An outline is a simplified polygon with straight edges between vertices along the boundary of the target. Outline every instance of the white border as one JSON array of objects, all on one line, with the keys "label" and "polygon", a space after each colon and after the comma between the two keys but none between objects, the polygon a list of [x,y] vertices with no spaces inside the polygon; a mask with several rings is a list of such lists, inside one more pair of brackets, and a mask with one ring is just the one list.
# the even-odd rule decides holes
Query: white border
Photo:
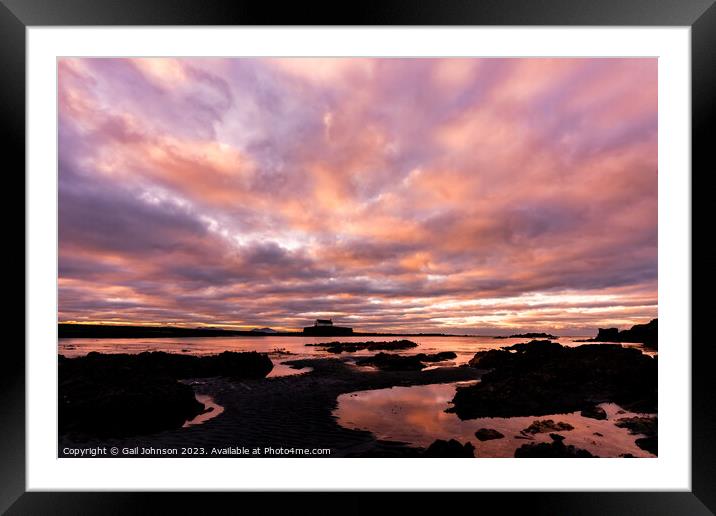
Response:
[{"label": "white border", "polygon": [[[60,28],[30,27],[27,33],[27,259],[27,490],[304,490],[309,489],[362,490],[690,490],[690,362],[691,358],[690,293],[690,28],[657,28],[341,28]],[[60,459],[56,458],[56,338],[57,222],[56,57],[60,56],[205,56],[659,56],[659,328],[660,332],[659,417],[659,458],[649,459],[510,459],[472,460],[440,459]]]}]

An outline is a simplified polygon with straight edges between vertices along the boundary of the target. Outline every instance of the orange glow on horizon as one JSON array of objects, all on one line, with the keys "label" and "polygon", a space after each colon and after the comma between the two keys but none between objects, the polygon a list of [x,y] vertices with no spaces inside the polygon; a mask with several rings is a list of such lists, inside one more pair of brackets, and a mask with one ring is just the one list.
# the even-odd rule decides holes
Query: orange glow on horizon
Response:
[{"label": "orange glow on horizon", "polygon": [[657,317],[657,60],[652,58],[504,59],[203,58],[69,59],[59,59],[59,320],[77,324],[117,324],[295,331],[325,316],[364,332],[427,332],[497,334],[515,329],[578,335],[591,334],[599,327],[628,327]]}]

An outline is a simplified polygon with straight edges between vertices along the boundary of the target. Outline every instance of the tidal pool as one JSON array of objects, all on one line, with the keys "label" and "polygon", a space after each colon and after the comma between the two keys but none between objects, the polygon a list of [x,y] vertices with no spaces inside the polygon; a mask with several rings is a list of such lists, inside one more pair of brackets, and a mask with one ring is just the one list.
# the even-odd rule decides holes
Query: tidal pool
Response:
[{"label": "tidal pool", "polygon": [[[523,444],[535,442],[552,442],[548,432],[532,435],[519,433],[537,420],[552,419],[555,423],[564,422],[574,426],[573,430],[556,432],[565,437],[564,444],[573,445],[600,457],[618,457],[622,454],[630,454],[636,457],[655,457],[637,446],[634,441],[643,435],[631,435],[627,429],[617,427],[613,424],[620,418],[647,415],[623,411],[617,404],[605,403],[600,405],[607,412],[607,419],[599,420],[582,417],[579,412],[541,416],[501,418],[481,418],[462,421],[454,414],[444,412],[451,404],[457,385],[466,385],[473,382],[456,383],[403,387],[355,392],[339,396],[337,409],[333,412],[339,424],[347,428],[371,431],[377,439],[403,442],[425,448],[437,439],[456,439],[462,443],[470,442],[476,447],[476,457],[513,457],[515,450]],[[480,428],[494,429],[504,434],[504,438],[485,441],[478,440],[474,434]]]},{"label": "tidal pool", "polygon": [[205,410],[190,420],[186,421],[183,425],[184,428],[202,424],[216,417],[224,412],[224,408],[216,403],[210,396],[196,393],[195,398],[205,406]]}]

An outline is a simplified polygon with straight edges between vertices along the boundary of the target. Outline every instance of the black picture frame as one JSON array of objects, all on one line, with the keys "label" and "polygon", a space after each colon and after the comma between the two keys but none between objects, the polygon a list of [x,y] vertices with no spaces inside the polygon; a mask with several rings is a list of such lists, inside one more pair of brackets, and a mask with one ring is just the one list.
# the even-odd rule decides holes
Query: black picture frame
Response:
[{"label": "black picture frame", "polygon": [[[456,500],[479,512],[493,505],[505,513],[527,510],[532,514],[713,514],[716,510],[716,456],[711,434],[716,430],[715,377],[712,371],[714,344],[707,338],[705,322],[711,314],[716,254],[710,250],[709,221],[712,216],[705,202],[696,203],[698,196],[710,195],[706,183],[716,168],[714,154],[716,105],[716,0],[520,0],[430,1],[386,0],[370,3],[312,5],[302,2],[276,4],[268,2],[173,0],[0,0],[0,68],[3,78],[0,94],[1,132],[6,176],[20,177],[19,170],[25,170],[25,31],[29,26],[114,25],[524,25],[691,26],[692,122],[692,278],[699,280],[692,283],[692,334],[684,336],[692,351],[692,490],[688,492],[617,492],[559,493],[551,492],[446,494],[452,507]],[[299,493],[264,501],[265,493],[56,493],[25,492],[25,350],[30,344],[18,335],[4,343],[0,371],[0,512],[27,514],[235,513],[243,508],[267,506],[272,513],[283,509],[301,513],[343,512],[362,513],[384,504],[383,495],[375,493],[336,493],[330,501],[325,494]],[[426,509],[445,510],[445,500],[427,500],[423,494],[411,494],[410,501]]]}]

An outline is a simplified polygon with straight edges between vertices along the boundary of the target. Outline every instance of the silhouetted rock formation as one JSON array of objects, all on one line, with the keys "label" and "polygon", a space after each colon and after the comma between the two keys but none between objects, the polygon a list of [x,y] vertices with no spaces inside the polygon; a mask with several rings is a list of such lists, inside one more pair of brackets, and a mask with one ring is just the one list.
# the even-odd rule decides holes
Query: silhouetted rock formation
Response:
[{"label": "silhouetted rock formation", "polygon": [[465,443],[464,445],[454,439],[447,441],[438,439],[431,444],[423,454],[424,457],[443,458],[474,458],[475,447],[469,442]]},{"label": "silhouetted rock formation", "polygon": [[504,347],[499,350],[490,350],[478,352],[473,357],[468,363],[470,366],[485,369],[490,369],[495,367],[495,360],[498,364],[502,363],[502,359],[506,351],[515,351],[524,352],[529,348],[532,354],[545,352],[548,353],[563,348],[560,344],[545,340],[533,340],[528,343],[520,343],[510,346]]},{"label": "silhouetted rock formation", "polygon": [[354,352],[361,350],[377,351],[380,350],[400,350],[413,348],[418,346],[417,343],[404,339],[385,342],[365,341],[367,342],[341,342],[337,341],[328,343],[306,344],[306,346],[324,347],[326,351],[331,353]]},{"label": "silhouetted rock formation", "polygon": [[356,365],[370,365],[382,370],[391,371],[411,371],[422,370],[425,366],[417,356],[406,356],[381,352],[373,356],[360,359],[356,361]]},{"label": "silhouetted rock formation", "polygon": [[126,368],[148,375],[163,374],[175,379],[198,377],[223,376],[244,379],[265,377],[273,368],[273,364],[267,354],[254,352],[235,352],[225,351],[216,355],[200,356],[186,355],[162,352],[144,352],[137,354],[104,354],[96,352],[91,352],[86,356],[69,359],[62,357],[60,361],[60,371],[68,377],[89,368],[96,369]]},{"label": "silhouetted rock formation", "polygon": [[457,355],[453,352],[440,352],[433,354],[428,354],[422,353],[414,355],[402,355],[385,353],[381,352],[371,357],[361,358],[356,361],[356,365],[368,365],[376,367],[382,370],[403,371],[409,371],[420,370],[426,367],[425,362],[432,363],[456,358]]},{"label": "silhouetted rock formation", "polygon": [[635,443],[638,447],[655,455],[658,455],[658,439],[657,435],[658,421],[656,417],[650,417],[634,416],[636,417],[622,418],[615,423],[615,426],[628,429],[630,434],[635,435],[643,435],[646,436],[635,440]]},{"label": "silhouetted rock formation", "polygon": [[605,410],[601,407],[597,405],[592,405],[584,408],[580,413],[582,417],[590,418],[599,420],[603,420],[607,419],[607,414]]},{"label": "silhouetted rock formation", "polygon": [[658,455],[658,436],[650,436],[647,437],[636,439],[635,444],[640,448],[654,455]]},{"label": "silhouetted rock formation", "polygon": [[148,375],[130,368],[88,367],[69,375],[64,371],[61,361],[59,386],[58,415],[60,433],[73,432],[101,436],[124,436],[150,433],[178,427],[204,410],[204,405],[197,401],[191,388],[164,374]]},{"label": "silhouetted rock formation", "polygon": [[456,352],[448,351],[438,352],[433,354],[429,354],[421,353],[414,355],[418,359],[423,362],[439,362],[453,359],[457,358]]},{"label": "silhouetted rock formation", "polygon": [[265,377],[274,366],[266,354],[225,352],[218,355],[202,357],[156,352],[146,352],[135,355],[121,354],[101,354],[93,351],[86,356],[69,359],[60,354],[58,367],[59,425],[61,433],[70,432],[104,436],[123,436],[149,433],[180,426],[204,410],[204,406],[196,400],[192,388],[177,381],[181,378],[220,376],[244,379]]},{"label": "silhouetted rock formation", "polygon": [[571,424],[564,422],[555,422],[551,419],[546,420],[536,420],[526,428],[521,431],[522,434],[532,434],[553,432],[560,431],[569,431],[575,429]]},{"label": "silhouetted rock formation", "polygon": [[600,340],[610,342],[618,342],[619,330],[618,328],[598,328],[598,335],[592,340]]},{"label": "silhouetted rock formation", "polygon": [[504,434],[494,429],[482,428],[475,432],[475,436],[481,441],[484,441],[504,438]]},{"label": "silhouetted rock formation", "polygon": [[620,331],[618,328],[598,328],[598,334],[595,338],[585,340],[585,342],[619,342],[642,343],[647,347],[654,349],[658,349],[658,319],[654,319],[646,324],[640,324],[632,326],[632,328]]},{"label": "silhouetted rock formation", "polygon": [[615,423],[615,426],[628,429],[630,434],[635,435],[641,434],[647,436],[653,436],[657,434],[657,417],[639,416],[622,418]]},{"label": "silhouetted rock formation", "polygon": [[552,443],[531,443],[523,445],[516,450],[514,456],[517,458],[589,458],[596,457],[586,450],[580,449],[572,445],[565,446],[563,442],[564,437],[558,434],[551,433]]},{"label": "silhouetted rock formation", "polygon": [[486,417],[537,416],[578,411],[602,402],[611,401],[631,410],[649,412],[656,411],[657,395],[657,359],[643,354],[637,349],[607,344],[596,344],[573,347],[564,347],[555,343],[534,341],[524,345],[516,345],[504,350],[492,350],[477,353],[470,363],[474,367],[492,370],[484,374],[480,382],[474,385],[458,388],[449,412],[454,412],[462,419]]}]

